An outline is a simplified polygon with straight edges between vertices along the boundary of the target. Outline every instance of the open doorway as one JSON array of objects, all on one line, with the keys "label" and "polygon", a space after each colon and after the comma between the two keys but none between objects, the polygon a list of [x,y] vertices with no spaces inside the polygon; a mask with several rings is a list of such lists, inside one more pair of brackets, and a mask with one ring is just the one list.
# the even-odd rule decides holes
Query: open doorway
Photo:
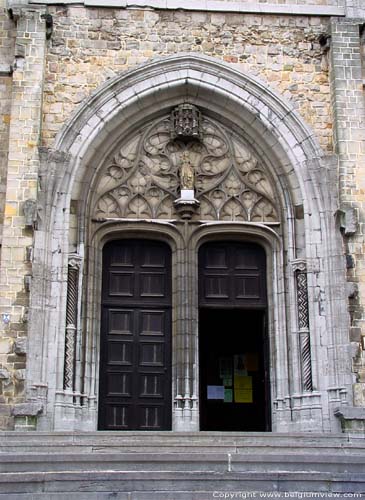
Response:
[{"label": "open doorway", "polygon": [[213,309],[206,308],[200,310],[200,429],[215,431],[270,431],[270,408],[268,374],[267,349],[265,330],[265,312],[261,310]]},{"label": "open doorway", "polygon": [[199,250],[199,356],[200,378],[200,429],[220,431],[271,431],[270,411],[269,350],[266,326],[267,305],[266,288],[266,254],[261,246],[252,242],[221,241],[206,243]]}]

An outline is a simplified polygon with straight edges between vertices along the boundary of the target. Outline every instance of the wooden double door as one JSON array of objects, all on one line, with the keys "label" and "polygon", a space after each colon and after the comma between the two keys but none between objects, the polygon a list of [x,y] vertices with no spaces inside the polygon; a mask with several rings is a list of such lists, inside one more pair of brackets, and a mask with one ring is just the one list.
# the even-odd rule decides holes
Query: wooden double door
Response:
[{"label": "wooden double door", "polygon": [[171,430],[171,254],[170,249],[165,243],[142,240],[119,240],[106,244],[103,253],[103,285],[102,290],[100,376],[99,401],[99,429],[110,430]]},{"label": "wooden double door", "polygon": [[[172,413],[171,318],[171,252],[169,246],[161,242],[135,239],[114,241],[105,245],[103,253],[103,274],[101,320],[99,411],[99,430],[170,430]],[[199,324],[200,430],[264,431],[270,429],[270,417],[268,363],[268,344],[265,325],[266,315],[266,288],[265,251],[257,244],[234,242],[212,242],[202,246],[199,252]],[[179,290],[186,296],[190,296],[183,290]]]}]

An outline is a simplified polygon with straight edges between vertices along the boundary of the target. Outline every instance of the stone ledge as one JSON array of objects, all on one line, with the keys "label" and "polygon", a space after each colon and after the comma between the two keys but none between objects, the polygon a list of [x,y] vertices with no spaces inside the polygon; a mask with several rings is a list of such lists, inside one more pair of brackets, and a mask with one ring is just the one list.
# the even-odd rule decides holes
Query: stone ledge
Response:
[{"label": "stone ledge", "polygon": [[23,403],[14,405],[13,409],[12,410],[12,415],[16,417],[31,416],[36,416],[42,413],[43,411],[43,404],[41,403],[36,402],[33,402],[29,403]]},{"label": "stone ledge", "polygon": [[0,64],[0,77],[4,77],[11,76],[13,73],[13,68],[11,65],[5,64]]},{"label": "stone ledge", "polygon": [[365,407],[342,407],[335,410],[335,415],[340,418],[342,418],[348,420],[365,420]]},{"label": "stone ledge", "polygon": [[29,4],[60,5],[73,4],[96,7],[127,8],[152,8],[164,10],[210,11],[215,12],[229,12],[259,14],[305,15],[312,16],[345,16],[345,9],[342,7],[330,6],[267,4],[256,2],[245,4],[229,0],[227,1],[202,0],[198,1],[192,0],[130,0],[45,0],[29,0]]},{"label": "stone ledge", "polygon": [[346,433],[353,434],[361,435],[365,436],[365,407],[341,407],[334,411],[335,416],[339,418],[341,422],[342,431]]}]

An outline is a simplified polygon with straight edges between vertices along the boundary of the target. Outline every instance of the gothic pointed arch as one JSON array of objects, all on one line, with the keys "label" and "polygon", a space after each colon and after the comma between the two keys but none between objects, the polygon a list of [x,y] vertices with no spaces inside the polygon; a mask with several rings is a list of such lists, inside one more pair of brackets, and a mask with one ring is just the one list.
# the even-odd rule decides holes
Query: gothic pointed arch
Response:
[{"label": "gothic pointed arch", "polygon": [[[346,322],[336,307],[336,292],[343,278],[340,272],[340,243],[330,236],[335,233],[333,215],[337,205],[331,194],[331,158],[324,155],[311,131],[291,104],[259,80],[213,58],[195,54],[181,54],[149,62],[107,81],[77,109],[58,135],[52,151],[43,152],[40,195],[42,216],[36,241],[34,282],[43,287],[52,301],[33,305],[38,315],[31,315],[30,332],[35,340],[29,349],[37,350],[40,344],[47,353],[39,364],[30,362],[30,388],[46,384],[50,387],[46,403],[49,417],[44,418],[44,428],[62,429],[66,427],[95,429],[97,412],[102,248],[110,239],[144,237],[168,242],[172,252],[173,286],[173,429],[197,430],[197,381],[196,377],[197,299],[194,287],[197,249],[201,243],[213,239],[252,240],[264,246],[267,257],[268,297],[273,426],[275,430],[306,430],[308,414],[326,431],[338,429],[332,410],[340,398],[346,399],[351,383],[350,377],[336,369],[336,358],[348,362],[345,350]],[[177,115],[180,108],[193,110],[198,118],[189,129],[181,132]],[[73,274],[74,289],[67,286],[71,258],[79,263]],[[326,377],[319,377],[319,359],[326,359]],[[71,290],[73,294],[72,327],[68,323]],[[57,359],[55,370],[49,367],[47,359]],[[67,379],[65,383],[65,361],[67,357]],[[301,320],[304,307],[307,321]],[[50,332],[47,324],[55,325]],[[336,351],[326,347],[336,345]]]}]

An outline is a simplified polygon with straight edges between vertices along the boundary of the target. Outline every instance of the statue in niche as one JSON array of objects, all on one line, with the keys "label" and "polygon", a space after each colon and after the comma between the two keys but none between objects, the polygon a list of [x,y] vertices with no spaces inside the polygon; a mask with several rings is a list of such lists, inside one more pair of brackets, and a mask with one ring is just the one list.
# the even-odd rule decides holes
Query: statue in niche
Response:
[{"label": "statue in niche", "polygon": [[183,190],[194,190],[194,184],[195,176],[194,169],[190,162],[189,158],[189,154],[185,151],[182,156],[179,170],[180,180],[180,188]]}]

